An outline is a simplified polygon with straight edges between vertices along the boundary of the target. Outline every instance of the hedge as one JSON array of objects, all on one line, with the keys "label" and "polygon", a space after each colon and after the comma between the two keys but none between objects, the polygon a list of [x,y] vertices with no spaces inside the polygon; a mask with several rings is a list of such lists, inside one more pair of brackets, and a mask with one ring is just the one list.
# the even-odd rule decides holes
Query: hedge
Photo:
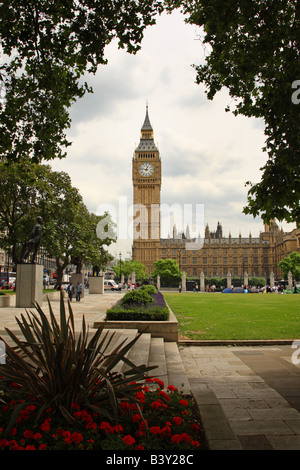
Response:
[{"label": "hedge", "polygon": [[167,307],[154,306],[148,307],[143,307],[137,306],[135,307],[131,306],[127,308],[124,308],[118,305],[107,310],[106,315],[106,320],[111,321],[115,320],[138,321],[167,321],[169,318],[169,311]]}]

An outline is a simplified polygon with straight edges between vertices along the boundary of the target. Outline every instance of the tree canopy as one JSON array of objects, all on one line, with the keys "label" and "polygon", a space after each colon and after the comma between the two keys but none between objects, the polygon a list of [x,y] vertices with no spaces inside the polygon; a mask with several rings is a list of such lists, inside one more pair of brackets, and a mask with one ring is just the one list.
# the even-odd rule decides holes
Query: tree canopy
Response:
[{"label": "tree canopy", "polygon": [[181,8],[186,16],[186,21],[201,27],[200,40],[203,42],[206,56],[203,65],[196,65],[196,81],[205,85],[208,99],[213,99],[217,92],[226,86],[234,104],[233,114],[262,119],[264,123],[266,140],[264,150],[268,155],[266,163],[261,169],[262,174],[260,183],[248,182],[248,204],[243,211],[254,216],[260,215],[266,221],[274,219],[300,222],[300,143],[299,122],[300,102],[299,98],[300,80],[300,2],[295,0],[203,0],[168,0],[170,8]]},{"label": "tree canopy", "polygon": [[285,277],[287,278],[289,272],[291,272],[294,279],[300,280],[300,253],[294,251],[288,256],[284,258],[280,261],[278,265],[282,271]]},{"label": "tree canopy", "polygon": [[73,187],[70,178],[66,173],[53,171],[49,165],[35,164],[29,161],[20,163],[0,163],[0,232],[4,233],[0,240],[0,248],[6,249],[12,257],[14,264],[18,264],[22,259],[27,247],[28,239],[37,216],[41,216],[43,220],[43,229],[41,241],[41,245],[49,256],[56,260],[58,282],[61,282],[63,270],[71,263],[76,264],[79,270],[83,262],[101,266],[106,263],[109,255],[105,248],[116,238],[111,229],[110,235],[105,238],[99,239],[96,231],[97,225],[102,218],[108,219],[108,214],[97,216],[88,211],[77,188]]},{"label": "tree canopy", "polygon": [[70,126],[69,108],[71,104],[91,89],[81,79],[85,71],[95,73],[99,65],[107,63],[104,54],[105,46],[116,38],[120,48],[126,48],[129,53],[134,53],[139,49],[145,27],[155,23],[155,15],[162,9],[160,0],[141,0],[137,2],[133,0],[54,0],[37,1],[33,0],[13,0],[0,3],[0,35],[1,47],[0,84],[2,100],[0,102],[0,159],[12,160],[30,158],[35,162],[39,162],[65,156],[65,149],[70,144],[66,137],[66,131]]},{"label": "tree canopy", "polygon": [[155,269],[151,274],[151,276],[156,279],[159,275],[162,284],[169,283],[179,283],[181,279],[181,273],[177,261],[173,259],[162,259],[154,262]]},{"label": "tree canopy", "polygon": [[120,263],[121,265],[121,274],[123,274],[125,279],[127,279],[131,276],[133,272],[135,272],[135,276],[137,281],[143,281],[143,280],[148,278],[147,274],[146,273],[146,267],[140,262],[135,260],[131,260],[125,261],[121,260],[121,262],[119,261],[116,266],[113,267],[113,270],[117,278],[120,278]]}]

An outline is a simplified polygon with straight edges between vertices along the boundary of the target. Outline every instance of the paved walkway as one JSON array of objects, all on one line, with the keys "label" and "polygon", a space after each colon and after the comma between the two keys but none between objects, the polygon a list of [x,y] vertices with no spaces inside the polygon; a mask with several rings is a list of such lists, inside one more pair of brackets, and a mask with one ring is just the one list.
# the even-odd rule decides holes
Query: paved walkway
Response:
[{"label": "paved walkway", "polygon": [[[182,360],[195,398],[198,404],[210,449],[243,449],[247,450],[280,449],[300,450],[300,365],[292,364],[292,353],[296,354],[295,358],[300,360],[300,345],[299,353],[289,345],[257,346],[187,346],[180,343],[179,348]],[[82,313],[91,329],[94,322],[104,317],[106,309],[117,301],[121,294],[109,292],[102,295],[86,295],[80,302],[72,301],[76,328],[81,329]],[[15,317],[25,312],[25,308],[0,308],[0,336],[4,334],[4,326],[14,330],[18,330]],[[57,315],[59,311],[59,300],[50,302]],[[48,311],[47,303],[43,301],[43,310]]]},{"label": "paved walkway", "polygon": [[181,355],[193,394],[198,404],[210,449],[279,450],[300,450],[300,365],[292,364],[292,354],[296,351],[289,346],[282,346],[226,347],[196,346],[180,347]]},{"label": "paved walkway", "polygon": [[[92,328],[95,321],[100,320],[104,317],[107,309],[114,304],[115,304],[122,294],[118,292],[108,292],[103,295],[97,294],[89,295],[85,290],[85,295],[80,302],[76,302],[75,295],[72,301],[72,307],[75,323],[75,329],[81,329],[82,321],[82,316],[84,315],[86,323]],[[15,317],[20,317],[20,314],[26,313],[26,308],[21,308],[9,307],[7,308],[0,308],[0,336],[4,334],[5,330],[5,327],[14,330],[19,330]],[[56,300],[51,300],[51,306],[55,314],[59,316],[60,303],[58,295]],[[44,300],[42,306],[43,311],[47,314],[49,310],[47,300]]]}]

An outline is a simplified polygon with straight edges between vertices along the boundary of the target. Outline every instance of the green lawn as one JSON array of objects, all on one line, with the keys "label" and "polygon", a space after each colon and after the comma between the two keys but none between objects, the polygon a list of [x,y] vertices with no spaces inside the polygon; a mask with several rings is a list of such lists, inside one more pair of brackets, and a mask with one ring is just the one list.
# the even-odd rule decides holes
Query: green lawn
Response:
[{"label": "green lawn", "polygon": [[182,339],[244,340],[277,339],[300,339],[300,295],[296,294],[285,295],[275,294],[205,294],[189,292],[187,293],[164,293],[164,297],[175,315],[179,323],[179,332]]}]

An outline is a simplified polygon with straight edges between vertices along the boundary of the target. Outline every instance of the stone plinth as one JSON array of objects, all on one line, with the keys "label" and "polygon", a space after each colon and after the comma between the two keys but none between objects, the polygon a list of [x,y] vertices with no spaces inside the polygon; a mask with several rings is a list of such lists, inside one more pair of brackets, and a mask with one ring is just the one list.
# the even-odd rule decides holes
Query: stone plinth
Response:
[{"label": "stone plinth", "polygon": [[182,292],[186,292],[186,272],[183,272],[182,275]]},{"label": "stone plinth", "polygon": [[89,277],[89,294],[104,294],[104,276],[98,276],[96,277]]},{"label": "stone plinth", "polygon": [[42,265],[34,264],[17,264],[16,289],[16,307],[32,308],[35,302],[42,306],[43,298],[43,271],[44,267]]},{"label": "stone plinth", "polygon": [[201,292],[205,292],[205,276],[203,272],[201,272],[200,279],[200,290]]}]

